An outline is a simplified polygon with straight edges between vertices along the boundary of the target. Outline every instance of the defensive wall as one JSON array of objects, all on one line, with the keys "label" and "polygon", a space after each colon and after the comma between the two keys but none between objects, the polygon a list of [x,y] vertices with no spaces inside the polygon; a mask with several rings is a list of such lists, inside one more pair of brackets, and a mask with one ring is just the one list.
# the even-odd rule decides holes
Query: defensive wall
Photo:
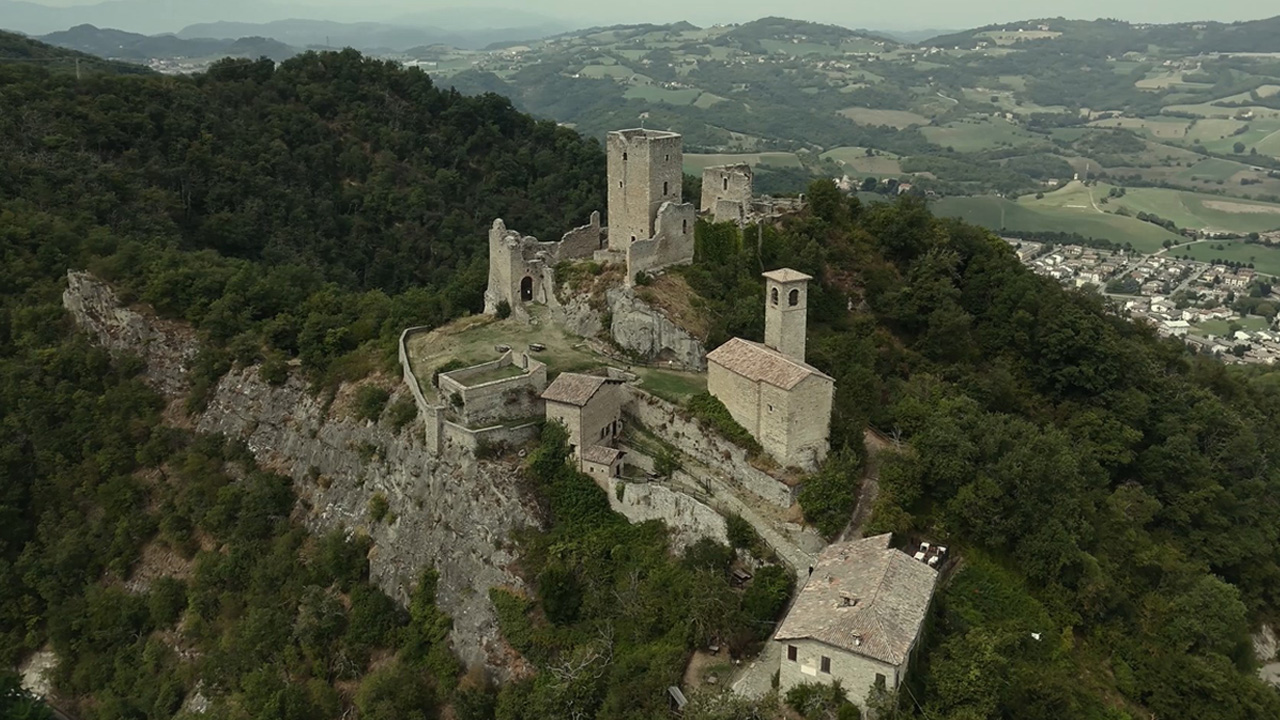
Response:
[{"label": "defensive wall", "polygon": [[658,210],[653,238],[630,242],[626,249],[627,265],[626,283],[631,286],[637,273],[644,272],[653,272],[669,266],[691,263],[694,255],[694,231],[696,220],[696,210],[691,203],[665,202]]},{"label": "defensive wall", "polygon": [[[545,409],[540,396],[547,386],[547,369],[545,364],[533,359],[526,353],[516,353],[509,350],[497,360],[441,374],[437,377],[440,396],[453,406],[463,425],[471,428],[517,419],[541,416]],[[519,371],[519,375],[485,380],[501,373],[508,368]],[[455,396],[460,404],[454,404]]]}]

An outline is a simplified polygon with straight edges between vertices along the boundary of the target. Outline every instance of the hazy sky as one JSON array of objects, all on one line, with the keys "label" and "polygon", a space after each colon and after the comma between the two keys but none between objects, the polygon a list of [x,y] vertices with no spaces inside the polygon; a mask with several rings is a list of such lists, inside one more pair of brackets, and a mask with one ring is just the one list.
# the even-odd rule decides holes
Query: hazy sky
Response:
[{"label": "hazy sky", "polygon": [[[847,26],[890,29],[959,28],[1030,18],[1064,16],[1079,18],[1113,17],[1133,21],[1166,22],[1206,19],[1225,21],[1260,18],[1280,14],[1280,6],[1273,0],[1219,0],[1210,3],[1187,0],[1075,0],[1071,2],[1035,0],[1014,3],[1003,0],[915,0],[911,2],[872,2],[852,0],[746,0],[690,2],[686,0],[646,0],[640,3],[603,0],[484,0],[473,4],[462,0],[274,0],[265,0],[260,5],[286,5],[313,18],[351,19],[353,14],[375,20],[406,11],[421,11],[444,7],[456,8],[474,5],[504,6],[552,16],[574,25],[632,22],[668,22],[684,19],[702,25],[718,22],[736,22],[772,15],[839,24]],[[28,0],[42,5],[65,6],[90,4],[93,0]],[[207,4],[210,0],[167,0],[170,5]],[[210,3],[206,8],[218,8],[218,3]]]}]

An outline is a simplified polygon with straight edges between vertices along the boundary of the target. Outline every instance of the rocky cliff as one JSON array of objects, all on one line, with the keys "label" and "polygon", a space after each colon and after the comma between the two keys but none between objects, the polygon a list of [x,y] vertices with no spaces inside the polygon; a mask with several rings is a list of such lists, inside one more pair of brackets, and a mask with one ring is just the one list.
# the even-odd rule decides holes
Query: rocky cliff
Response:
[{"label": "rocky cliff", "polygon": [[660,363],[667,367],[698,372],[706,369],[706,350],[702,342],[674,323],[660,311],[652,307],[637,295],[634,289],[626,287],[614,287],[605,291],[604,312],[592,307],[590,295],[581,294],[556,307],[558,314],[555,320],[569,332],[589,339],[598,338],[607,327],[608,335],[618,347],[647,363]]},{"label": "rocky cliff", "polygon": [[[439,603],[454,619],[452,641],[457,654],[469,665],[485,664],[501,678],[509,674],[511,654],[499,634],[487,591],[491,586],[522,586],[522,582],[508,567],[517,557],[509,539],[513,530],[536,523],[531,502],[521,494],[514,466],[500,463],[479,463],[464,453],[429,454],[417,424],[409,424],[398,434],[387,424],[357,420],[345,411],[355,388],[344,386],[330,406],[312,394],[296,374],[277,387],[261,380],[256,367],[237,369],[222,378],[203,413],[180,420],[201,432],[220,433],[245,440],[263,466],[294,478],[300,512],[311,529],[367,533],[375,543],[370,556],[371,578],[391,596],[404,603],[423,568],[434,567],[440,572]],[[194,333],[180,323],[160,320],[147,311],[122,307],[111,288],[86,273],[70,273],[63,303],[81,327],[113,352],[133,352],[147,361],[147,382],[174,401],[168,416],[175,417],[189,383],[187,371],[198,349]],[[383,521],[375,523],[368,514],[369,501],[377,494],[386,498],[390,509]],[[396,381],[397,394],[407,391]]]}]

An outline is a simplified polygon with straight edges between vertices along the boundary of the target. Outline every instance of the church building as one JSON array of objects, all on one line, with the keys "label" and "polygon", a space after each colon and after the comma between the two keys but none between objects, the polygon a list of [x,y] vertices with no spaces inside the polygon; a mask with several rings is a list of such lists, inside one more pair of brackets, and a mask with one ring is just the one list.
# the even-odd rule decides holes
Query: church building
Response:
[{"label": "church building", "polygon": [[766,328],[764,345],[735,337],[707,355],[709,392],[724,404],[734,419],[751,433],[769,455],[782,465],[812,471],[825,459],[829,449],[829,432],[835,380],[805,362],[807,311],[807,284],[811,277],[790,268],[766,272]]}]

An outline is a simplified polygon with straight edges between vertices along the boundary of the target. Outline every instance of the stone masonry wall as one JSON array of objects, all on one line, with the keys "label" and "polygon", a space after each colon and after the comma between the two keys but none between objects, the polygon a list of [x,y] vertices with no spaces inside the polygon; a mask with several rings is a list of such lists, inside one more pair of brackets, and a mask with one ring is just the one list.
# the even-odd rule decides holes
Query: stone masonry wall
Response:
[{"label": "stone masonry wall", "polygon": [[658,212],[654,237],[650,240],[643,240],[630,244],[627,250],[627,270],[626,281],[629,286],[638,272],[652,272],[670,266],[692,263],[694,252],[694,228],[696,220],[696,213],[692,204],[668,202],[663,204]]},{"label": "stone masonry wall", "polygon": [[656,520],[663,522],[672,531],[672,549],[678,553],[705,537],[727,545],[728,541],[725,519],[711,507],[688,495],[657,483],[637,483],[617,481],[623,483],[622,499],[618,499],[617,484],[605,488],[612,508],[634,523]]},{"label": "stone masonry wall", "polygon": [[750,166],[745,164],[708,167],[704,169],[702,179],[701,212],[711,213],[715,222],[742,221],[752,199],[753,185],[753,172]]},{"label": "stone masonry wall", "polygon": [[[501,359],[440,375],[438,380],[441,395],[448,399],[456,393],[463,401],[457,412],[463,424],[473,428],[506,421],[541,416],[545,410],[540,395],[547,387],[547,369],[545,364],[532,359],[524,352],[518,355],[508,351]],[[525,374],[475,385],[467,385],[469,380],[483,372],[515,365],[525,368]]]},{"label": "stone masonry wall", "polygon": [[744,449],[713,434],[703,432],[694,420],[685,418],[677,407],[646,393],[632,389],[634,400],[625,407],[641,424],[678,449],[708,465],[728,482],[738,485],[766,501],[783,508],[789,508],[795,500],[792,488],[751,465]]}]

